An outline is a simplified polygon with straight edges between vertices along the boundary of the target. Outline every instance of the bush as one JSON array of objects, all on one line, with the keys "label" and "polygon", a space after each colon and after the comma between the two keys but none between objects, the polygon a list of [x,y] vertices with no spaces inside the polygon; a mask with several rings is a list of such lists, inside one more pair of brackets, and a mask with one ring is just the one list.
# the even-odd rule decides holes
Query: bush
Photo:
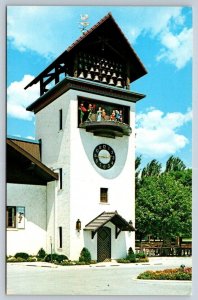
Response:
[{"label": "bush", "polygon": [[131,248],[133,247],[129,247],[128,251],[128,255],[133,255],[134,253],[133,249]]},{"label": "bush", "polygon": [[126,256],[126,260],[129,260],[131,262],[136,262],[136,255],[134,253],[133,249],[130,247],[128,251],[128,255]]},{"label": "bush", "polygon": [[29,259],[29,254],[22,252],[17,253],[15,254],[15,258],[21,258],[27,261],[28,257]]},{"label": "bush", "polygon": [[51,258],[52,260],[52,262],[57,261],[59,263],[60,263],[64,260],[68,260],[67,256],[63,255],[60,255],[55,253],[51,255],[51,254],[46,255],[45,260],[45,262],[51,262]]},{"label": "bush", "polygon": [[17,258],[13,256],[7,258],[7,262],[17,262]]},{"label": "bush", "polygon": [[79,261],[80,262],[85,262],[90,263],[91,261],[91,255],[88,249],[84,247],[81,252],[80,254]]},{"label": "bush", "polygon": [[27,261],[30,262],[36,262],[37,260],[38,259],[34,256],[32,256],[28,258]]},{"label": "bush", "polygon": [[140,253],[136,253],[136,258],[143,259],[141,258],[146,258],[146,254],[143,252],[138,252]]},{"label": "bush", "polygon": [[140,279],[147,279],[152,280],[150,279],[157,280],[191,280],[192,278],[192,268],[177,268],[175,269],[167,269],[160,271],[147,271],[140,274],[139,274],[137,278]]},{"label": "bush", "polygon": [[137,262],[149,262],[149,261],[148,257],[144,257],[146,258],[138,258]]},{"label": "bush", "polygon": [[148,262],[149,260],[148,258],[144,252],[140,252],[136,254],[134,252],[132,248],[130,247],[128,251],[128,255],[126,257],[121,259],[117,259],[117,262],[120,263],[127,263],[144,262]]},{"label": "bush", "polygon": [[62,255],[57,255],[56,261],[59,263],[60,263],[65,260],[68,260],[68,257],[66,255],[60,254]]},{"label": "bush", "polygon": [[39,259],[44,259],[46,255],[46,253],[44,249],[42,248],[38,251],[37,256]]},{"label": "bush", "polygon": [[28,260],[29,259],[25,259],[21,257],[17,257],[16,260],[16,262],[27,262]]},{"label": "bush", "polygon": [[131,263],[131,261],[126,259],[127,258],[123,258],[121,259],[117,259],[117,262],[120,263]]}]

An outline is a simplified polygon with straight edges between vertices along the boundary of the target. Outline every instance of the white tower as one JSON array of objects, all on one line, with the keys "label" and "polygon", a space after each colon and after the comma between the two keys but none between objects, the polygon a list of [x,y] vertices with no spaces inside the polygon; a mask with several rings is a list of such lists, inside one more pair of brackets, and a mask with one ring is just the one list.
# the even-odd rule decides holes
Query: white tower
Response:
[{"label": "white tower", "polygon": [[[26,109],[34,112],[36,116],[36,139],[41,139],[42,151],[42,162],[59,173],[59,180],[56,191],[49,190],[47,196],[48,232],[48,250],[50,235],[53,241],[53,248],[56,253],[63,253],[71,259],[78,259],[83,246],[89,249],[92,258],[101,261],[124,257],[127,253],[129,247],[135,248],[135,235],[134,231],[135,211],[135,103],[145,96],[129,91],[129,83],[146,74],[146,70],[114,20],[110,13],[76,41],[47,68],[30,83],[26,88],[40,81],[41,97]],[[46,87],[52,81],[55,85],[49,91]]]}]

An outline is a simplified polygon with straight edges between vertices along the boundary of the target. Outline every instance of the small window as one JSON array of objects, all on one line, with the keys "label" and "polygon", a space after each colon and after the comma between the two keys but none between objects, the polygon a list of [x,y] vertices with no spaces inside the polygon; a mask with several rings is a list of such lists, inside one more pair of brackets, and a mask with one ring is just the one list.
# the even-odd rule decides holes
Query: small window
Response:
[{"label": "small window", "polygon": [[108,188],[101,188],[100,191],[100,202],[105,203],[109,202],[108,201]]},{"label": "small window", "polygon": [[7,228],[16,228],[16,207],[14,206],[8,206],[7,209],[7,218],[6,222]]},{"label": "small window", "polygon": [[59,112],[59,130],[62,130],[63,128],[62,124],[63,126],[62,122],[63,124],[63,121],[62,114],[63,116],[62,111],[62,109],[60,109]]},{"label": "small window", "polygon": [[62,189],[62,182],[63,184],[62,175],[62,168],[60,168],[59,171],[59,189]]},{"label": "small window", "polygon": [[59,248],[62,248],[62,227],[59,227]]}]

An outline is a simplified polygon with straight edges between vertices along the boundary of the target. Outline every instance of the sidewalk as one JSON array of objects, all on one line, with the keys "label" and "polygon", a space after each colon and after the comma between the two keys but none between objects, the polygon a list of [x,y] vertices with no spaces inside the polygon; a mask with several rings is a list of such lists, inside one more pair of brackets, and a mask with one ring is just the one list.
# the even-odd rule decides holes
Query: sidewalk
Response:
[{"label": "sidewalk", "polygon": [[44,262],[30,262],[12,263],[8,263],[10,264],[26,266],[33,267],[54,268],[67,268],[65,267],[74,268],[94,268],[115,267],[120,267],[124,268],[138,266],[155,265],[159,265],[170,267],[180,267],[182,264],[186,266],[192,266],[192,257],[149,257],[149,262],[135,263],[118,263],[115,259],[110,262],[100,262],[95,264],[85,265],[71,265],[65,266],[57,265],[52,263]]}]

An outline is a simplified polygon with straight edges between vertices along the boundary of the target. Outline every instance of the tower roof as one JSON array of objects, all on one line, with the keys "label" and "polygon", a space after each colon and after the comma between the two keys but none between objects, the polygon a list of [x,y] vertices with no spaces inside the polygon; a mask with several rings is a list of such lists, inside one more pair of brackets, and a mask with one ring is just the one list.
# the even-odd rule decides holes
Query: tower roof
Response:
[{"label": "tower roof", "polygon": [[109,13],[104,17],[96,24],[88,30],[75,41],[41,73],[24,88],[26,89],[36,83],[43,80],[44,78],[49,77],[49,83],[51,78],[55,78],[56,74],[52,75],[51,71],[55,68],[58,68],[60,73],[62,68],[61,64],[67,65],[67,73],[71,76],[73,69],[71,71],[71,63],[75,64],[75,58],[78,52],[83,51],[89,50],[93,55],[105,55],[110,58],[114,57],[118,60],[124,62],[127,68],[130,82],[132,82],[145,75],[147,71],[127,39],[118,25],[115,21],[111,13]]}]

